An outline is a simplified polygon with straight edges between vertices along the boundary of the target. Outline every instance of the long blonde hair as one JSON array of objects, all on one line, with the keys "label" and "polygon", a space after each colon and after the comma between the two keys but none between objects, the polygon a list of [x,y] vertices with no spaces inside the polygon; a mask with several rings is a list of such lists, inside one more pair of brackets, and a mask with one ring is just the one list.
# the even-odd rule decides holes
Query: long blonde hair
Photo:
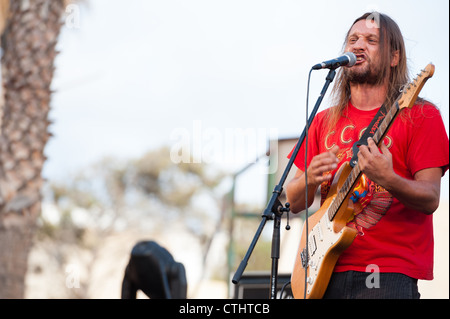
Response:
[{"label": "long blonde hair", "polygon": [[[343,46],[345,48],[350,31],[354,24],[362,20],[373,20],[372,22],[379,23],[380,41],[380,51],[381,71],[379,75],[379,81],[382,82],[388,77],[388,88],[385,103],[390,106],[396,99],[402,87],[409,82],[409,75],[407,64],[405,45],[401,31],[396,22],[386,15],[376,12],[367,13],[356,19],[348,31]],[[335,83],[332,92],[332,99],[334,107],[330,108],[327,114],[327,118],[329,127],[335,125],[341,116],[345,116],[346,110],[351,97],[349,77],[348,79],[342,67],[337,74]],[[390,64],[392,56],[395,51],[399,51],[399,60],[397,65],[392,68]]]}]

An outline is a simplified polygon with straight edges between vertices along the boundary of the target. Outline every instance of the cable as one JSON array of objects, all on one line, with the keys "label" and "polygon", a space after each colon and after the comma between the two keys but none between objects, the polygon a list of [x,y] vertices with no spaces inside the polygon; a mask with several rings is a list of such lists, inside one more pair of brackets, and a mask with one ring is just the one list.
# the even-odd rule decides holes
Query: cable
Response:
[{"label": "cable", "polygon": [[304,266],[304,299],[306,299],[307,283],[307,270],[309,262],[309,247],[308,236],[309,232],[308,217],[308,187],[307,170],[308,156],[307,158],[308,150],[308,142],[309,120],[308,122],[309,114],[309,96],[310,80],[313,69],[310,69],[308,76],[307,86],[306,103],[306,118],[305,141],[304,143],[305,147],[305,168],[304,172],[305,178],[305,222],[306,252],[306,262]]},{"label": "cable", "polygon": [[287,286],[291,284],[291,281],[289,281],[285,283],[282,287],[280,291],[280,299],[283,299],[283,295],[285,290]]}]

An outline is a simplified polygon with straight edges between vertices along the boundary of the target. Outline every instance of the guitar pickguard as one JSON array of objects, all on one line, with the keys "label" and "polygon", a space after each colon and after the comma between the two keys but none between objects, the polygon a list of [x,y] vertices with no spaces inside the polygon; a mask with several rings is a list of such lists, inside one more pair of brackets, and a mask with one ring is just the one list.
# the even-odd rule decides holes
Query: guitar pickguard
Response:
[{"label": "guitar pickguard", "polygon": [[[334,245],[339,242],[344,232],[344,228],[339,232],[337,233],[333,231],[332,222],[327,218],[327,214],[324,214],[320,220],[311,230],[308,237],[308,259],[304,261],[307,265],[308,274],[307,281],[307,294],[310,294],[319,274],[319,270],[322,266],[325,257],[329,251],[333,249]],[[306,256],[306,248],[305,251]]]}]

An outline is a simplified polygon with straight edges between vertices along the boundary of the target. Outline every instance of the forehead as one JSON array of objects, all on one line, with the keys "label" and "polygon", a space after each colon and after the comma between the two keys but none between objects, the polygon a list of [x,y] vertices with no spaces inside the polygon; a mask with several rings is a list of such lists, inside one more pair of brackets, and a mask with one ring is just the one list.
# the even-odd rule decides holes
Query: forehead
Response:
[{"label": "forehead", "polygon": [[368,20],[364,19],[355,23],[350,30],[348,36],[355,36],[353,35],[369,37],[370,36],[374,36],[379,37],[379,29],[378,24],[374,21],[376,20]]}]

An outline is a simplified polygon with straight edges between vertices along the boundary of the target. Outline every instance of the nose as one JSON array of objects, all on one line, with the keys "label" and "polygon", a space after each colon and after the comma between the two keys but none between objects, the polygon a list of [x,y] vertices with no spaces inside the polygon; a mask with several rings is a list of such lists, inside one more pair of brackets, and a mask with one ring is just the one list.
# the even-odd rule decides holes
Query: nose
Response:
[{"label": "nose", "polygon": [[365,44],[364,38],[360,37],[353,42],[354,43],[349,44],[350,49],[357,51],[364,50]]}]

